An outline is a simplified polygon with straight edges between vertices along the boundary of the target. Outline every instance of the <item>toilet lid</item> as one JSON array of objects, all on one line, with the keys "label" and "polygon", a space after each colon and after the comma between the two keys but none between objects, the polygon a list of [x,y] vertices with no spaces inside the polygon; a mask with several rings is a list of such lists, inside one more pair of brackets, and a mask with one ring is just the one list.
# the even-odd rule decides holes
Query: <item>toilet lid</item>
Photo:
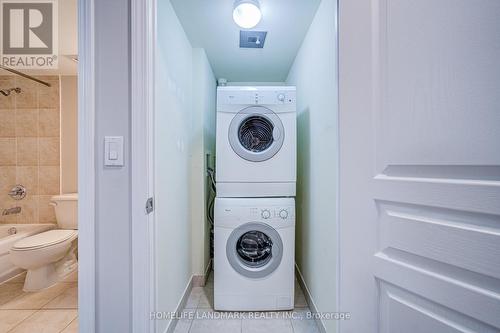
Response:
[{"label": "toilet lid", "polygon": [[65,241],[71,238],[75,238],[77,235],[77,230],[51,230],[45,232],[24,238],[14,244],[13,249],[23,250],[41,248],[46,247],[60,243]]}]

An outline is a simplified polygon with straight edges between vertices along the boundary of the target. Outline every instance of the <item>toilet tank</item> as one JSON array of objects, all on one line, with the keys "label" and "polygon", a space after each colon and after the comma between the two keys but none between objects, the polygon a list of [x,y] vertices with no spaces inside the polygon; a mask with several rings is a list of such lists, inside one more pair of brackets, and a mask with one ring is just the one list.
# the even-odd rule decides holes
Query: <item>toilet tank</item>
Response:
[{"label": "toilet tank", "polygon": [[78,229],[78,193],[73,193],[71,194],[64,194],[53,196],[51,199],[51,205],[54,206],[57,223],[60,229]]}]

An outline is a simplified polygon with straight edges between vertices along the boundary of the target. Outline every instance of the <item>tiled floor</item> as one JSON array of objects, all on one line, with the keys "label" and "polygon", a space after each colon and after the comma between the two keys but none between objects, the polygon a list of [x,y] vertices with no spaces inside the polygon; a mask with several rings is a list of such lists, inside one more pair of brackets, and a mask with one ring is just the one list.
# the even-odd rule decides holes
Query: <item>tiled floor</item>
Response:
[{"label": "tiled floor", "polygon": [[22,274],[0,285],[0,333],[78,333],[78,310],[77,273],[75,272],[61,282],[52,287],[42,291],[29,293],[22,290],[25,274]]},{"label": "tiled floor", "polygon": [[[175,333],[265,333],[269,332],[276,333],[317,333],[319,331],[314,320],[308,318],[307,314],[309,310],[305,297],[297,282],[295,284],[295,311],[271,312],[237,313],[237,318],[231,317],[229,312],[217,312],[213,310],[213,274],[211,274],[205,287],[194,287],[187,301],[184,313],[185,318],[179,319],[175,329]],[[226,316],[221,319],[220,316]]]}]

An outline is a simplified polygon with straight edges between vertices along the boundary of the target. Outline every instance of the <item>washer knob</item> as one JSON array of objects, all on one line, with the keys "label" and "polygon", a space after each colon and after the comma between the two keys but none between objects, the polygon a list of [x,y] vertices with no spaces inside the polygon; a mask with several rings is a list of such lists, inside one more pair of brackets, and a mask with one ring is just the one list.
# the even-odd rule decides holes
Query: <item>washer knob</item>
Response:
[{"label": "washer knob", "polygon": [[269,219],[271,216],[271,212],[267,209],[265,209],[261,211],[261,217],[264,219]]},{"label": "washer knob", "polygon": [[284,102],[285,101],[285,97],[287,97],[282,93],[281,93],[277,95],[277,99],[281,102]]},{"label": "washer knob", "polygon": [[289,218],[288,217],[288,211],[284,209],[283,209],[281,210],[280,210],[279,214],[280,218],[285,219]]}]

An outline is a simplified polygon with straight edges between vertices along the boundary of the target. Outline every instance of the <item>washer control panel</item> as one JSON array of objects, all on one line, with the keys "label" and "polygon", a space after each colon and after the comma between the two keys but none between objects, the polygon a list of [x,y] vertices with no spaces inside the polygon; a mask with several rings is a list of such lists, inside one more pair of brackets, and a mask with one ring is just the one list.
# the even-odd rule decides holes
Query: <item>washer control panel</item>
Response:
[{"label": "washer control panel", "polygon": [[262,221],[281,221],[285,222],[294,218],[294,211],[293,207],[254,207],[250,208],[249,207],[252,218]]}]

